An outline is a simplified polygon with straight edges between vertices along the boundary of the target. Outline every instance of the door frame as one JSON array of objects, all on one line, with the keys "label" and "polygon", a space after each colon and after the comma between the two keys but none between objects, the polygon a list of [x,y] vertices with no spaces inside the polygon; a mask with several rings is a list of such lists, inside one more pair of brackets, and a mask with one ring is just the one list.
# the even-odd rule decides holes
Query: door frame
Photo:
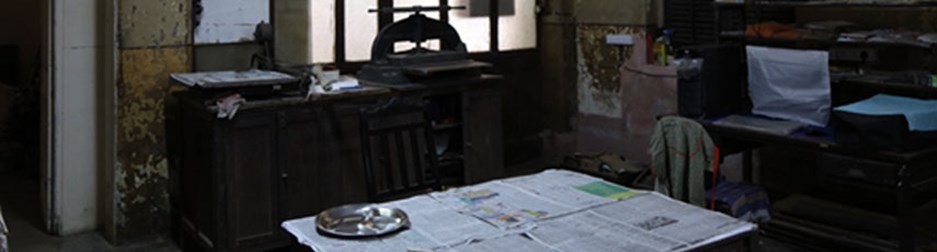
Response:
[{"label": "door frame", "polygon": [[57,153],[53,149],[56,138],[54,120],[54,91],[55,75],[53,70],[55,65],[54,48],[56,43],[53,34],[56,29],[54,23],[55,10],[53,2],[62,2],[57,0],[44,0],[42,6],[42,17],[43,37],[40,52],[41,56],[40,105],[40,126],[41,130],[40,141],[40,191],[42,215],[45,231],[51,234],[59,234],[59,227],[56,209],[55,192],[55,165],[53,156]]},{"label": "door frame", "polygon": [[105,231],[114,231],[114,189],[116,185],[113,181],[116,105],[116,69],[117,64],[116,21],[117,0],[42,0],[43,44],[41,48],[40,127],[40,199],[45,231],[54,235],[66,235],[97,230],[103,226]]}]

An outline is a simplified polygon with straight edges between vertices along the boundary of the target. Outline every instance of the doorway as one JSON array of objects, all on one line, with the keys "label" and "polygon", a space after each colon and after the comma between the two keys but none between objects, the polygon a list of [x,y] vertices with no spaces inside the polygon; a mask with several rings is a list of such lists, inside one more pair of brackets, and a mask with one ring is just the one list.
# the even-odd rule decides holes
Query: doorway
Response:
[{"label": "doorway", "polygon": [[113,92],[113,71],[115,63],[112,55],[116,46],[113,42],[114,29],[113,1],[79,0],[44,0],[40,1],[19,1],[6,4],[0,11],[0,80],[0,135],[0,207],[11,228],[11,246],[16,246],[17,236],[34,231],[42,235],[68,235],[94,230],[102,226],[100,220],[107,205],[99,196],[114,193],[100,182],[108,170],[102,161],[105,123],[113,98],[104,92]]},{"label": "doorway", "polygon": [[40,176],[40,125],[41,53],[43,42],[43,27],[44,5],[42,1],[17,1],[6,4],[4,8],[0,8],[0,81],[0,205],[3,214],[11,226],[28,225],[31,229],[44,230],[45,226],[41,209]]}]

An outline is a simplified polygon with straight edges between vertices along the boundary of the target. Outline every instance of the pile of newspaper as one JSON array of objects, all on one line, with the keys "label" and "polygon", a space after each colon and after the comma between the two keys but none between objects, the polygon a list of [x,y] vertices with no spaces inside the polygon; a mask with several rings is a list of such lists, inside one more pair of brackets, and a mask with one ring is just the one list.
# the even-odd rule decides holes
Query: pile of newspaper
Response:
[{"label": "pile of newspaper", "polygon": [[411,219],[411,228],[400,233],[382,238],[359,240],[346,240],[320,236],[315,229],[315,217],[293,220],[282,223],[284,228],[298,238],[301,243],[319,251],[686,251],[755,229],[754,225],[717,213],[675,201],[657,193],[631,190],[582,174],[566,171],[550,170],[539,174],[502,180],[386,203],[384,206],[401,208]]},{"label": "pile of newspaper", "polygon": [[937,34],[931,33],[923,33],[911,31],[903,31],[884,29],[878,30],[841,33],[837,41],[840,42],[863,42],[889,44],[901,44],[926,48],[932,47],[937,41]]}]

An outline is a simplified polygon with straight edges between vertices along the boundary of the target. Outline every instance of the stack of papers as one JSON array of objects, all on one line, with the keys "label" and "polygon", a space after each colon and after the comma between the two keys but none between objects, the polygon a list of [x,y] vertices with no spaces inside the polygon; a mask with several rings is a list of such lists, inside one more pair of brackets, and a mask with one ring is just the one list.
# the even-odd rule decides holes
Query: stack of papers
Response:
[{"label": "stack of papers", "polygon": [[357,79],[348,76],[344,76],[337,80],[328,84],[325,90],[332,91],[338,91],[347,90],[362,89]]},{"label": "stack of papers", "polygon": [[839,111],[863,115],[879,116],[896,115],[903,115],[908,121],[909,130],[916,131],[933,131],[937,130],[937,100],[924,100],[912,98],[880,94],[869,99],[843,106],[835,108],[835,111]]}]

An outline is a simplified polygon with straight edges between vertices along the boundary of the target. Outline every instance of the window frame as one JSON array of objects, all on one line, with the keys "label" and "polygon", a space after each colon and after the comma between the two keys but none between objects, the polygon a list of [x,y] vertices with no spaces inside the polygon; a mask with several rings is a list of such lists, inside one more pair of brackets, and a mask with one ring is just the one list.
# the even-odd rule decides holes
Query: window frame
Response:
[{"label": "window frame", "polygon": [[[348,61],[346,55],[347,50],[346,45],[346,34],[345,5],[346,1],[361,1],[359,0],[335,0],[335,31],[334,60],[333,64],[342,72],[356,72],[365,64],[370,61]],[[490,41],[490,47],[488,51],[471,53],[472,58],[483,57],[481,58],[493,57],[500,51],[499,44],[500,40],[499,35],[499,21],[498,0],[488,0],[490,8],[488,12],[490,31],[489,37]],[[379,12],[377,16],[378,30],[394,22],[394,13],[383,13]],[[393,0],[377,0],[378,8],[393,7]],[[449,11],[442,11],[440,14],[440,20],[447,23],[449,22]],[[439,6],[448,6],[450,0],[439,0]]]}]

